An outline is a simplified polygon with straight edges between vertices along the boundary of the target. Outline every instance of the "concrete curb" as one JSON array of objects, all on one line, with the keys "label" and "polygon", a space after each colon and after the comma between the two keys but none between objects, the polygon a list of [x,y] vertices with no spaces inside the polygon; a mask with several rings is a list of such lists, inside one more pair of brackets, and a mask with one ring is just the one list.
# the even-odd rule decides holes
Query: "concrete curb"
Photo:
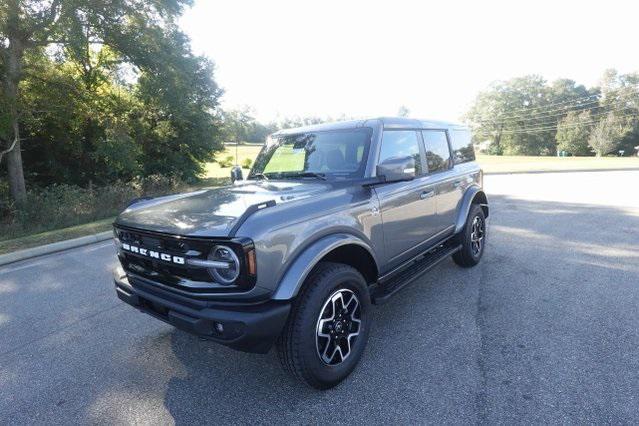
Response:
[{"label": "concrete curb", "polygon": [[105,232],[77,238],[44,245],[14,252],[2,255],[0,255],[0,266],[6,265],[12,263],[66,250],[108,240],[113,237],[113,231],[105,231]]}]

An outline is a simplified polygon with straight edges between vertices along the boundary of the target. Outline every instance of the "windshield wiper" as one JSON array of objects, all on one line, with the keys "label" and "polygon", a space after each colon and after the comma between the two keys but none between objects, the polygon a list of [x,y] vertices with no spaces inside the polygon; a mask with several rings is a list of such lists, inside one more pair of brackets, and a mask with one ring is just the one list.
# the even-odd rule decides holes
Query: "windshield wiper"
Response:
[{"label": "windshield wiper", "polygon": [[327,180],[327,176],[323,173],[309,172],[301,172],[299,173],[287,174],[286,177],[312,177],[323,180]]},{"label": "windshield wiper", "polygon": [[270,180],[269,179],[267,176],[262,173],[254,173],[250,176],[253,178],[260,178],[266,181]]}]

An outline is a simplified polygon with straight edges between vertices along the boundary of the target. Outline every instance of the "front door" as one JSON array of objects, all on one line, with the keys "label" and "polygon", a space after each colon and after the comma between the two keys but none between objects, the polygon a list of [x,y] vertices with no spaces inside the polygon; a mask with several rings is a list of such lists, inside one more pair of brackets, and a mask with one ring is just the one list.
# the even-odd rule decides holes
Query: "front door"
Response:
[{"label": "front door", "polygon": [[389,158],[412,156],[416,159],[416,177],[413,181],[391,183],[382,185],[375,188],[379,201],[383,227],[386,255],[390,267],[409,258],[423,248],[423,243],[438,232],[437,225],[434,220],[436,216],[435,187],[424,173],[423,149],[417,131],[411,130],[385,130],[383,134],[379,158],[380,163]]}]

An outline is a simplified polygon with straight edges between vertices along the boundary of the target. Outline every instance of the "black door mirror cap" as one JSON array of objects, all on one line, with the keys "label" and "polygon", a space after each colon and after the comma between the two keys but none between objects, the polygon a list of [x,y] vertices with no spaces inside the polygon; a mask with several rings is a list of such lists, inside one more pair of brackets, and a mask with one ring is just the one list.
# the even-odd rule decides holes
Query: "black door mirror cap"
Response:
[{"label": "black door mirror cap", "polygon": [[416,176],[416,166],[414,157],[410,156],[402,157],[390,158],[377,165],[376,170],[377,177],[383,182],[386,183],[413,180]]},{"label": "black door mirror cap", "polygon": [[231,180],[234,184],[234,182],[239,180],[243,180],[243,172],[241,168],[241,167],[237,165],[232,168],[230,173],[231,175]]}]

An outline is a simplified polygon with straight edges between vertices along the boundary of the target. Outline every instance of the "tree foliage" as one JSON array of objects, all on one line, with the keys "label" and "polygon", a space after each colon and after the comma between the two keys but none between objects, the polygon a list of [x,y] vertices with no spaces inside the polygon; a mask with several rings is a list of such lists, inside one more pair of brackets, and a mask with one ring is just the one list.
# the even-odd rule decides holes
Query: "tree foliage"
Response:
[{"label": "tree foliage", "polygon": [[592,131],[588,140],[588,144],[592,147],[597,156],[603,156],[610,153],[614,153],[618,148],[620,143],[623,138],[631,129],[628,125],[625,120],[618,117],[613,113],[609,113],[606,117],[600,120]]},{"label": "tree foliage", "polygon": [[591,127],[588,125],[592,122],[591,112],[587,110],[580,113],[576,112],[570,112],[563,118],[559,121],[556,134],[557,148],[558,152],[563,151],[575,156],[587,156],[591,154],[592,150],[588,143]]},{"label": "tree foliage", "polygon": [[[487,141],[490,147],[489,152],[494,154],[529,155],[553,155],[558,151],[566,151],[574,155],[591,155],[593,143],[597,145],[597,152],[610,148],[607,154],[618,148],[624,150],[627,156],[634,152],[631,148],[639,144],[639,127],[637,123],[639,112],[639,73],[621,75],[613,70],[607,70],[598,86],[588,89],[570,79],[560,79],[549,83],[539,76],[527,76],[493,84],[478,95],[466,116],[466,121],[472,126],[474,142],[478,143]],[[619,132],[619,122],[623,122],[624,132]],[[602,138],[605,133],[610,140],[604,143]],[[598,136],[592,137],[596,127]]]},{"label": "tree foliage", "polygon": [[491,152],[495,154],[528,155],[552,155],[556,153],[555,132],[561,117],[571,111],[581,110],[576,100],[593,94],[584,87],[571,80],[562,79],[549,84],[541,76],[531,75],[492,84],[489,89],[480,93],[465,118],[473,127],[473,135],[475,142],[491,140]]},{"label": "tree foliage", "polygon": [[410,113],[410,110],[405,105],[401,105],[398,109],[397,115],[400,117],[409,117]]},{"label": "tree foliage", "polygon": [[27,182],[42,185],[58,182],[86,185],[90,182],[101,183],[160,173],[187,179],[196,178],[201,171],[203,162],[211,160],[215,152],[222,147],[219,131],[220,123],[216,112],[221,91],[213,79],[214,66],[208,59],[192,55],[188,39],[177,27],[176,20],[192,0],[8,0],[0,4],[0,70],[3,83],[0,98],[0,151],[8,147],[11,140],[18,140],[21,145],[7,155],[7,173],[15,199],[21,196],[20,179],[24,169]]},{"label": "tree foliage", "polygon": [[222,120],[222,137],[225,142],[242,143],[246,142],[251,143],[263,143],[268,135],[279,129],[276,123],[263,124],[256,120],[252,109],[248,107],[240,109],[232,109],[226,110],[221,112]]}]

